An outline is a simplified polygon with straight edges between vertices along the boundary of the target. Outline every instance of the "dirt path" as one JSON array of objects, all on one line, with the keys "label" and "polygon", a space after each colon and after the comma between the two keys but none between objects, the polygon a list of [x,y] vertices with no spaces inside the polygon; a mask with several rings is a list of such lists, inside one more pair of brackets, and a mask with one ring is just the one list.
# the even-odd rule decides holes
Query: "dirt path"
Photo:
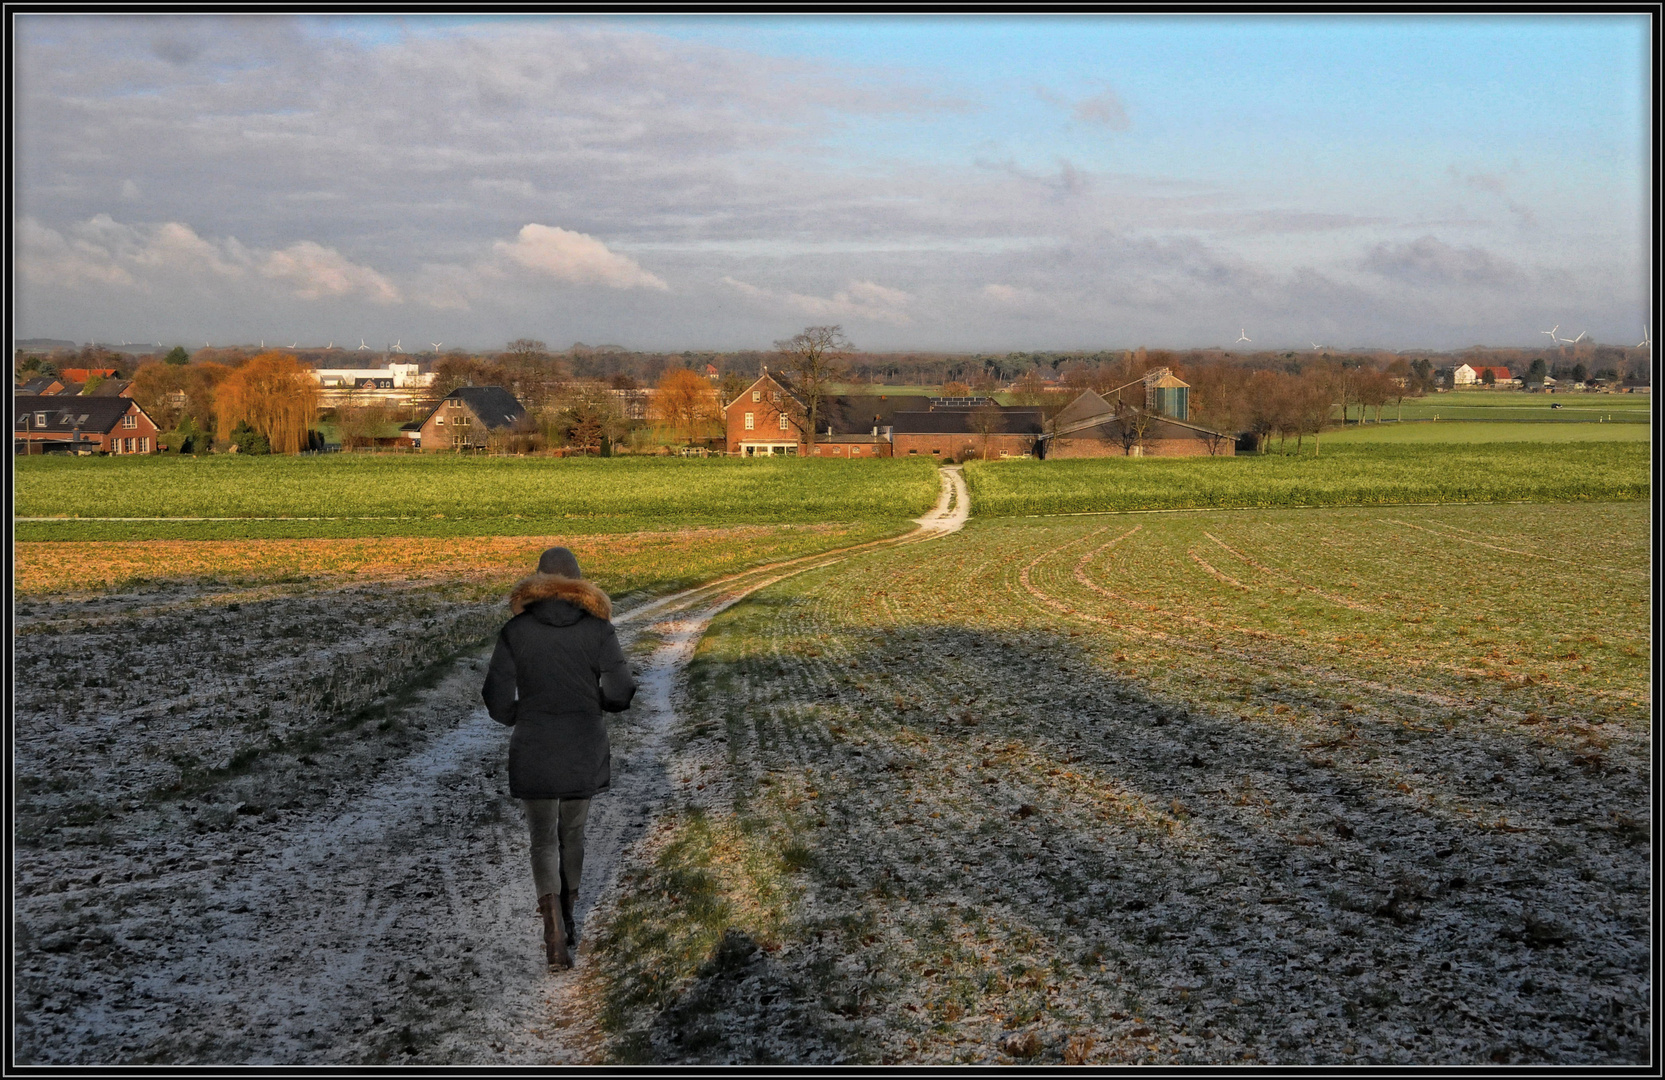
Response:
[{"label": "dirt path", "polygon": [[[556,1028],[579,973],[552,978],[544,969],[520,807],[506,795],[505,732],[479,705],[484,656],[462,658],[451,673],[402,708],[398,722],[440,730],[416,752],[348,778],[309,811],[271,819],[237,818],[235,828],[199,834],[175,828],[149,841],[167,856],[19,897],[16,1053],[18,1062],[558,1063],[584,1060],[583,1026]],[[614,620],[642,668],[639,700],[615,741],[614,786],[592,809],[579,927],[672,786],[663,751],[674,722],[677,678],[713,616],[768,584],[875,547],[928,540],[960,528],[970,509],[959,469],[944,469],[939,503],[907,536],[755,569],[626,611]]]}]

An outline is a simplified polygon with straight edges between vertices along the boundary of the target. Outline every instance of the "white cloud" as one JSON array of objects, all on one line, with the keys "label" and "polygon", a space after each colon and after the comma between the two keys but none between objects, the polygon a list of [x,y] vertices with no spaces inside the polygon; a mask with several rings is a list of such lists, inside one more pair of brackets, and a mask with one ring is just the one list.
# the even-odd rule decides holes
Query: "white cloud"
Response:
[{"label": "white cloud", "polygon": [[269,254],[260,269],[266,277],[287,281],[298,298],[312,300],[324,298],[358,297],[382,304],[396,304],[403,300],[399,289],[385,277],[369,267],[354,263],[335,250],[310,241],[301,241]]},{"label": "white cloud", "polygon": [[991,283],[984,286],[980,293],[981,297],[1002,307],[1017,310],[1033,309],[1048,306],[1046,299],[1042,294],[1032,289],[995,283]]},{"label": "white cloud", "polygon": [[155,278],[203,276],[231,278],[242,276],[247,255],[234,239],[220,246],[201,238],[190,226],[177,222],[146,225],[128,225],[115,220],[105,213],[70,226],[67,236],[26,216],[19,224],[18,268],[32,283],[74,286],[91,284],[147,290]]},{"label": "white cloud", "polygon": [[515,242],[497,241],[493,250],[525,268],[570,284],[581,285],[597,284],[624,289],[637,287],[668,290],[669,286],[657,276],[643,269],[631,258],[612,252],[600,241],[589,235],[560,228],[531,223],[522,227]]},{"label": "white cloud", "polygon": [[800,314],[818,318],[853,318],[903,325],[912,321],[907,309],[914,299],[911,294],[863,280],[855,280],[829,297],[766,289],[726,276],[721,281],[752,300],[778,304]]}]

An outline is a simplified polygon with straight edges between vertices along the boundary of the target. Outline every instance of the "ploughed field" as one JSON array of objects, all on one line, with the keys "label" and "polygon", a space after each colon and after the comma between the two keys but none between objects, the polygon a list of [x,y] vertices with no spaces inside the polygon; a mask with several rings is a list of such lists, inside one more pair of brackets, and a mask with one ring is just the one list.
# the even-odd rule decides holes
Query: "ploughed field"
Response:
[{"label": "ploughed field", "polygon": [[607,1034],[605,1056],[634,1061],[1645,1062],[1650,1048],[1649,919],[1649,503],[1246,510],[987,520],[934,543],[866,554],[770,587],[716,619],[690,669],[673,771],[682,801],[663,813],[598,911],[583,993]]},{"label": "ploughed field", "polygon": [[[68,522],[13,545],[17,1057],[28,1062],[227,1061],[546,1061],[549,1023],[536,956],[519,808],[505,796],[504,732],[479,711],[484,650],[508,615],[503,595],[548,545],[566,543],[620,607],[751,567],[900,534],[937,493],[931,465],[859,470],[813,492],[799,483],[818,469],[715,470],[703,463],[563,462],[470,471],[471,462],[382,459],[419,477],[463,535],[411,535],[411,522],[368,522],[359,536],[308,535],[312,522],[266,522],[277,534],[236,540],[212,523]],[[114,461],[20,462],[19,512],[328,511],[345,517],[366,509],[413,513],[413,500],[383,505],[346,482],[314,505],[284,487],[328,460]],[[469,517],[503,486],[546,515],[494,536],[503,519]],[[615,728],[615,753],[628,756],[640,735],[628,717]],[[360,458],[314,476],[377,479]],[[185,481],[210,478],[217,506]],[[624,497],[641,476],[670,478]]]}]

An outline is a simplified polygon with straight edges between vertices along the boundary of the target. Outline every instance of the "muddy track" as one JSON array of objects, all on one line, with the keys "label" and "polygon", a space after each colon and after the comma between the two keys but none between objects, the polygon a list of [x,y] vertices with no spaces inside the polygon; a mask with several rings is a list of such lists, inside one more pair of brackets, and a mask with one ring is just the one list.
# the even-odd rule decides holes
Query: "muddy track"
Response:
[{"label": "muddy track", "polygon": [[584,968],[582,923],[672,787],[665,746],[675,724],[678,677],[713,617],[762,587],[868,550],[928,540],[959,529],[970,509],[959,469],[944,469],[939,504],[902,537],[757,568],[627,610],[614,619],[642,674],[637,703],[616,728],[613,789],[593,804],[580,921],[579,971],[554,977],[544,967],[520,806],[506,796],[506,731],[487,717],[477,696],[486,654],[463,657],[449,674],[404,706],[398,719],[441,729],[415,752],[344,783],[317,809],[235,832],[169,837],[169,864],[102,885],[99,874],[20,904],[15,926],[25,938],[16,985],[20,998],[13,1047],[18,1063],[554,1063],[583,1061],[590,1053],[585,1017],[569,1016],[570,995]]}]

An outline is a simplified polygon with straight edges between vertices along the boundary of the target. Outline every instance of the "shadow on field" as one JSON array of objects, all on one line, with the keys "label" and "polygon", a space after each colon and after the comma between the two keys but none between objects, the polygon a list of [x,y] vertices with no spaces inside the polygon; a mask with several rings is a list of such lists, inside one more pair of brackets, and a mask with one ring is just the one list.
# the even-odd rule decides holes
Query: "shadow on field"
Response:
[{"label": "shadow on field", "polygon": [[[950,625],[888,631],[879,649],[873,629],[774,640],[775,652],[724,663],[706,656],[690,667],[696,714],[725,717],[718,739],[734,772],[733,803],[740,829],[774,830],[806,892],[772,957],[725,936],[688,990],[659,1014],[655,1043],[701,1047],[674,1060],[759,1061],[754,1037],[782,994],[803,1015],[828,1018],[777,1040],[770,1052],[796,1061],[829,1060],[829,1029],[855,1038],[855,1059],[948,1055],[953,1041],[984,1037],[984,1058],[1063,1059],[1073,1033],[1092,1032],[1098,1060],[1459,1061],[1643,1061],[1649,1033],[1646,778],[1618,761],[1587,762],[1516,729],[1466,716],[1451,726],[1403,723],[1386,701],[1378,715],[1312,715],[1322,695],[1309,695],[1303,717],[1221,718],[1148,696],[1061,634],[989,635]],[[759,624],[777,616],[760,597]],[[1035,1041],[1000,1042],[1033,1029]]]}]

